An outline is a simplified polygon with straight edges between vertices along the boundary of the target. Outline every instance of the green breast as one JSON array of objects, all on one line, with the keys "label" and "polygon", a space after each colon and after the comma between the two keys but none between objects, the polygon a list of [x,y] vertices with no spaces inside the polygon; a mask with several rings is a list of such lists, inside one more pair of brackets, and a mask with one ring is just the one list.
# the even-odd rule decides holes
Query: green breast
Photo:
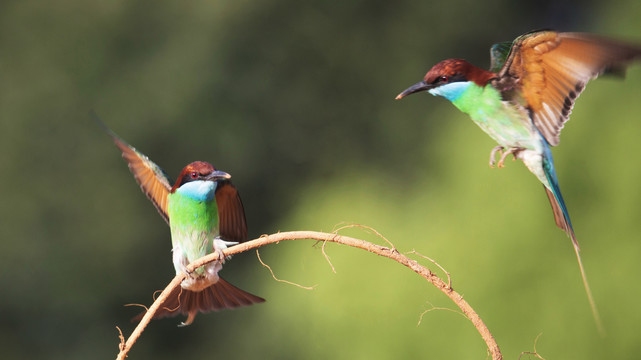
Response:
[{"label": "green breast", "polygon": [[175,253],[179,247],[187,264],[213,251],[213,239],[219,235],[218,212],[215,198],[208,200],[193,199],[192,197],[176,192],[168,196],[168,212],[172,238],[172,243]]},{"label": "green breast", "polygon": [[210,231],[218,228],[218,213],[215,199],[208,201],[195,200],[187,196],[182,195],[178,193],[168,195],[168,213],[170,220],[170,226],[193,230]]},{"label": "green breast", "polygon": [[499,144],[505,147],[533,148],[537,133],[534,127],[525,108],[516,102],[512,101],[504,101],[501,96],[500,92],[489,84],[483,87],[472,84],[455,100],[451,102],[462,111],[470,116],[474,122]]}]

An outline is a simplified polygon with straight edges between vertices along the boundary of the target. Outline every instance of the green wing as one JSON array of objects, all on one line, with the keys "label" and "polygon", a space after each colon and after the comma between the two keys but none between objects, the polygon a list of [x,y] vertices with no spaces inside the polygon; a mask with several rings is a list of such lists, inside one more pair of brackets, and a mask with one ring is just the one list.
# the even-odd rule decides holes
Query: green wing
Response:
[{"label": "green wing", "polygon": [[505,62],[512,47],[513,41],[508,41],[499,43],[493,45],[490,50],[491,60],[490,71],[497,73],[501,70]]}]

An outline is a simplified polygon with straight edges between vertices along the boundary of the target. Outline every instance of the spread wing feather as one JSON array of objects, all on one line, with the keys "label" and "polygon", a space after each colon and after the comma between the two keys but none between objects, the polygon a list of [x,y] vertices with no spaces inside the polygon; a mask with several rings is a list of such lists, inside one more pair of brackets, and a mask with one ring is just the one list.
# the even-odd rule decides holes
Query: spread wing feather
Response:
[{"label": "spread wing feather", "polygon": [[122,156],[127,162],[129,168],[144,194],[149,198],[165,221],[169,224],[169,219],[167,211],[168,195],[171,190],[171,182],[169,178],[163,170],[146,156],[127,143],[112,131],[94,115],[95,120],[103,127],[112,138],[115,144],[122,151]]},{"label": "spread wing feather", "polygon": [[604,72],[623,67],[623,63],[641,55],[641,48],[592,35],[577,33],[559,33],[552,31],[540,31],[523,35],[515,40],[503,67],[499,73],[499,78],[508,79],[519,89],[531,112],[533,122],[551,146],[558,146],[560,132],[568,119],[576,99],[583,90],[587,82]]}]

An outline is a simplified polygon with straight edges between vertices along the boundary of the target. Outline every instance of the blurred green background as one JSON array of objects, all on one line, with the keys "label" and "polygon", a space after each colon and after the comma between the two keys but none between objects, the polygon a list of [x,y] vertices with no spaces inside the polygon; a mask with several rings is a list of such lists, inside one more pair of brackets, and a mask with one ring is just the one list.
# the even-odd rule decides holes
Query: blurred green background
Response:
[{"label": "blurred green background", "polygon": [[[0,7],[0,163],[2,185],[0,275],[0,356],[4,359],[66,359],[115,358],[117,351],[117,325],[129,336],[134,327],[128,320],[140,310],[122,306],[128,303],[151,304],[153,290],[162,289],[173,276],[168,227],[142,193],[109,138],[88,114],[93,109],[111,128],[174,176],[189,162],[203,159],[232,174],[244,200],[252,238],[268,233],[293,230],[331,231],[343,222],[374,226],[402,251],[415,250],[438,261],[452,274],[454,287],[478,311],[508,359],[535,348],[547,359],[634,359],[641,353],[640,273],[641,234],[641,140],[641,65],[631,66],[625,81],[605,77],[587,85],[553,155],[607,336],[600,337],[593,322],[569,238],[555,226],[544,190],[523,164],[509,162],[504,170],[488,169],[487,159],[494,142],[445,100],[421,94],[396,102],[393,96],[420,79],[430,66],[444,58],[461,57],[487,68],[489,45],[537,28],[592,32],[641,43],[641,4],[638,0],[602,1],[440,1],[101,1],[55,1],[2,1]],[[420,313],[433,307],[457,308],[442,294],[407,268],[365,252],[336,245],[327,245],[336,275],[312,241],[298,241],[261,249],[262,257],[281,278],[318,287],[310,291],[274,281],[252,252],[236,256],[221,273],[229,282],[269,300],[265,304],[198,317],[191,327],[177,328],[180,318],[153,321],[131,353],[130,359],[218,358],[233,359],[486,359],[485,345],[471,323],[458,314],[440,309],[426,313],[418,327]],[[382,243],[379,238],[354,228],[342,233]]]}]

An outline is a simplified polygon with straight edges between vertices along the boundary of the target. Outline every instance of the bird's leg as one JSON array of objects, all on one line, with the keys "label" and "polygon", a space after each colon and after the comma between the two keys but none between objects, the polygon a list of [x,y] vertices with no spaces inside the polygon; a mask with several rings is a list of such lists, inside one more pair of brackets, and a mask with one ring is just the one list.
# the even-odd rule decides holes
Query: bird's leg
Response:
[{"label": "bird's leg", "polygon": [[500,168],[504,167],[504,162],[507,156],[511,154],[514,156],[513,161],[516,160],[518,152],[522,151],[524,149],[520,148],[510,148],[510,149],[503,153],[497,165],[498,168]]},{"label": "bird's leg", "polygon": [[176,246],[172,249],[173,257],[173,261],[175,268],[177,274],[182,273],[186,275],[186,277],[190,277],[194,272],[187,269],[189,262],[186,257],[180,246]]},{"label": "bird's leg", "polygon": [[504,148],[504,147],[499,145],[499,146],[494,147],[491,151],[490,155],[489,166],[492,168],[494,168],[494,164],[496,163],[496,153],[498,152],[502,156]]},{"label": "bird's leg", "polygon": [[231,255],[226,258],[224,257],[223,250],[230,246],[236,245],[239,243],[237,242],[230,242],[222,240],[220,237],[216,237],[213,242],[213,248],[215,253],[217,253],[221,264],[226,260],[231,258]]}]

